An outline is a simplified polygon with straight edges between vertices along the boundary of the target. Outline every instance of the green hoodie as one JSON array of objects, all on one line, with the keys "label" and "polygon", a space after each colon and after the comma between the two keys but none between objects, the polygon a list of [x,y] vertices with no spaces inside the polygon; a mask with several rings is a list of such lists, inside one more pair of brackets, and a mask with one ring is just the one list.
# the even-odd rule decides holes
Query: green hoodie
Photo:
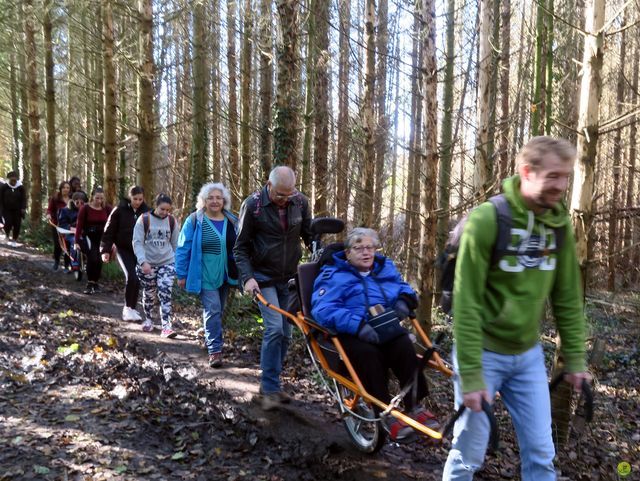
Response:
[{"label": "green hoodie", "polygon": [[[540,324],[546,299],[550,299],[561,341],[567,372],[585,372],[585,323],[580,275],[576,254],[574,235],[566,208],[561,204],[537,216],[528,210],[520,193],[520,178],[515,176],[503,181],[503,191],[510,204],[513,219],[510,250],[514,251],[513,255],[506,254],[496,265],[491,265],[491,257],[497,234],[497,218],[495,206],[486,201],[470,213],[461,238],[456,264],[453,300],[454,335],[463,393],[485,389],[481,358],[483,349],[507,355],[521,354],[538,343]],[[564,242],[559,253],[536,258],[524,255],[525,247],[531,243],[531,249],[539,251],[539,241],[552,250],[555,246],[555,228],[566,227]]]}]

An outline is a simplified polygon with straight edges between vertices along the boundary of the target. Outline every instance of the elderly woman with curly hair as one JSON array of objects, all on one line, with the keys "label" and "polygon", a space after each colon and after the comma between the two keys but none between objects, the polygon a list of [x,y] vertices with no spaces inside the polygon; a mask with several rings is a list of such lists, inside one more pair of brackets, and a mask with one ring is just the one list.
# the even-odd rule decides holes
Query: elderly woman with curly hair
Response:
[{"label": "elderly woman with curly hair", "polygon": [[199,294],[203,307],[203,318],[205,341],[209,356],[209,366],[216,368],[221,367],[223,342],[222,315],[229,287],[237,285],[238,274],[232,251],[236,238],[237,217],[230,212],[230,192],[222,183],[208,183],[202,186],[197,198],[196,211],[187,218],[180,233],[176,255],[176,270],[179,286],[191,293]]},{"label": "elderly woman with curly hair", "polygon": [[[312,315],[316,322],[335,331],[363,385],[368,392],[385,403],[389,403],[391,399],[388,387],[388,370],[392,371],[402,386],[413,380],[418,366],[418,360],[411,340],[407,331],[399,325],[392,334],[383,336],[376,328],[372,311],[394,310],[398,319],[406,318],[417,305],[417,295],[402,277],[391,260],[376,252],[380,245],[378,234],[372,229],[359,227],[350,231],[345,242],[345,250],[333,254],[332,261],[323,266],[315,282],[312,298]],[[433,414],[416,403],[428,394],[426,381],[422,373],[418,373],[416,397],[410,392],[404,397],[404,406],[414,419],[432,428],[438,427],[438,423]],[[408,440],[414,430],[402,421],[389,418],[388,430],[393,441]]]}]

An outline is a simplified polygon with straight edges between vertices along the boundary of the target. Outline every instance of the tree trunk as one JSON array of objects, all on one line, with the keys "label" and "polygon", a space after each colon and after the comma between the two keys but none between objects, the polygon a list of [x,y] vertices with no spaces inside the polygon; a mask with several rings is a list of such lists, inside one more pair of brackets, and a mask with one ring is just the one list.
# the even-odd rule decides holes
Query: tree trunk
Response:
[{"label": "tree trunk", "polygon": [[[308,0],[309,10],[310,14],[306,16],[307,28],[306,75],[305,90],[304,119],[304,130],[302,151],[301,168],[302,172],[298,180],[302,192],[311,192],[312,185],[311,162],[313,133],[314,127],[313,117],[314,93],[315,68],[316,44],[315,34],[316,12],[316,8],[320,0]],[[310,200],[313,208],[313,195]]]},{"label": "tree trunk", "polygon": [[424,24],[424,74],[423,78],[424,102],[424,124],[423,128],[424,148],[423,164],[421,170],[423,174],[423,202],[424,226],[419,283],[419,290],[420,300],[418,312],[418,318],[428,333],[431,327],[432,294],[434,290],[434,262],[436,257],[437,201],[436,190],[432,186],[437,182],[438,152],[437,119],[438,115],[437,102],[437,68],[436,49],[435,0],[423,0],[422,17]]},{"label": "tree trunk", "polygon": [[[397,42],[395,49],[395,80],[394,111],[394,142],[392,155],[391,176],[391,189],[389,210],[388,217],[388,238],[395,246],[395,224],[397,171],[398,151],[398,139],[399,95],[400,76],[399,59],[399,42]],[[394,249],[393,255],[397,254]]]},{"label": "tree trunk", "polygon": [[[12,159],[11,163],[13,171],[18,172],[20,159],[20,131],[19,127],[20,109],[18,94],[17,76],[16,73],[17,68],[16,64],[15,53],[11,51],[10,58],[10,87],[11,109],[12,139]],[[24,158],[23,162],[27,160]]]},{"label": "tree trunk", "polygon": [[273,54],[272,25],[273,18],[272,11],[272,0],[261,0],[261,13],[259,23],[259,37],[260,75],[260,124],[259,155],[262,168],[262,180],[266,181],[268,175],[272,168],[272,144],[271,121],[271,113],[273,93],[273,70],[272,66]]},{"label": "tree trunk", "polygon": [[192,110],[193,114],[192,127],[191,162],[191,170],[192,174],[191,183],[191,200],[195,203],[200,187],[209,180],[208,161],[208,133],[207,118],[210,84],[208,58],[209,39],[206,30],[206,18],[205,5],[201,2],[195,2],[193,13],[193,93]]},{"label": "tree trunk", "polygon": [[489,125],[490,113],[493,106],[489,105],[492,71],[491,73],[492,55],[491,41],[493,29],[493,3],[489,0],[481,0],[480,13],[479,37],[478,72],[477,103],[477,130],[475,152],[474,181],[474,191],[484,197],[490,174],[490,166],[487,148],[489,143]]},{"label": "tree trunk", "polygon": [[511,0],[502,0],[501,23],[501,41],[500,64],[500,81],[501,103],[500,133],[499,140],[499,172],[497,177],[500,182],[509,175],[509,144],[510,116],[509,104],[510,96],[510,47],[511,25]]},{"label": "tree trunk", "polygon": [[375,12],[375,0],[366,0],[365,7],[364,30],[364,44],[366,49],[364,79],[364,95],[362,103],[361,112],[363,135],[363,160],[361,173],[363,184],[361,202],[359,210],[359,217],[356,221],[356,225],[367,226],[372,226],[373,220],[373,203],[381,200],[374,198],[375,153],[375,129],[374,106],[375,82]]},{"label": "tree trunk", "polygon": [[139,179],[138,184],[143,187],[147,198],[152,199],[155,192],[153,161],[156,140],[154,106],[154,93],[153,80],[155,72],[153,53],[153,31],[152,0],[139,0],[139,42],[140,70],[138,80],[138,156]]},{"label": "tree trunk", "polygon": [[116,169],[117,155],[117,124],[116,79],[114,61],[114,33],[112,5],[112,0],[103,0],[103,25],[102,31],[103,47],[104,95],[104,146],[105,150],[104,165],[105,192],[106,202],[114,206],[117,199],[116,195],[117,173]]},{"label": "tree trunk", "polygon": [[[22,147],[21,158],[23,159],[21,176],[25,190],[25,192],[30,192],[31,180],[31,169],[30,146],[31,136],[29,122],[29,86],[27,80],[28,76],[26,58],[26,52],[19,50],[18,57],[19,67],[20,109],[21,139]],[[26,29],[24,39],[26,45]]]},{"label": "tree trunk", "polygon": [[336,176],[337,180],[336,199],[336,216],[346,222],[349,202],[349,190],[348,186],[349,172],[349,156],[348,145],[350,129],[349,124],[349,68],[350,38],[349,34],[351,19],[351,0],[339,0],[339,55],[338,78],[338,127],[336,156],[337,168]]},{"label": "tree trunk", "polygon": [[37,56],[35,38],[35,19],[32,0],[23,0],[24,15],[26,71],[28,82],[28,112],[30,128],[30,135],[29,146],[31,166],[30,205],[30,216],[31,226],[35,228],[40,223],[42,215],[42,190],[41,167],[41,145],[39,119],[39,89],[37,79]]},{"label": "tree trunk", "polygon": [[276,110],[274,122],[274,150],[273,157],[275,165],[286,165],[296,169],[298,162],[298,140],[299,94],[297,88],[297,80],[299,76],[298,41],[298,0],[277,0],[276,4],[279,18],[279,25],[281,30],[280,41],[277,47],[278,75],[276,99]]},{"label": "tree trunk", "polygon": [[451,171],[453,152],[452,132],[453,128],[453,109],[455,80],[454,75],[455,51],[455,0],[448,0],[447,4],[446,25],[446,51],[443,87],[443,112],[441,129],[441,149],[438,194],[438,207],[441,213],[438,219],[437,232],[437,248],[439,252],[443,250],[447,238],[449,219]]},{"label": "tree trunk", "polygon": [[57,191],[57,175],[56,130],[55,117],[56,103],[55,96],[54,73],[53,48],[52,39],[52,18],[51,20],[52,7],[51,0],[44,0],[43,31],[43,46],[45,57],[45,91],[46,113],[47,151],[47,176],[48,196]]},{"label": "tree trunk", "polygon": [[328,170],[327,166],[328,162],[329,132],[328,126],[329,122],[329,113],[328,109],[329,97],[329,68],[330,62],[329,39],[329,23],[330,17],[329,2],[321,1],[316,3],[316,20],[315,31],[316,59],[314,73],[314,108],[315,112],[314,121],[314,165],[315,169],[314,196],[314,215],[319,216],[328,216]]},{"label": "tree trunk", "polygon": [[[616,269],[618,262],[618,257],[616,254],[618,243],[618,216],[621,172],[622,140],[622,128],[618,128],[615,133],[613,143],[613,179],[612,194],[610,202],[610,211],[608,235],[608,279],[607,288],[610,292],[614,292],[616,288]],[[620,70],[618,76],[616,90],[616,112],[618,116],[622,115],[624,109],[625,97],[625,86],[627,79],[625,75],[626,55],[626,27],[625,13],[623,12],[622,22],[620,28],[622,29],[620,41]]]},{"label": "tree trunk", "polygon": [[602,30],[605,18],[605,5],[604,0],[588,0],[585,10],[585,30],[589,33],[585,38],[583,62],[583,74],[580,93],[579,134],[577,144],[578,160],[574,169],[573,189],[571,199],[571,212],[576,235],[577,253],[582,272],[584,285],[587,285],[588,239],[593,218],[594,171],[596,159],[597,149],[599,118],[599,105],[602,88],[601,69],[602,71],[604,34]]},{"label": "tree trunk", "polygon": [[547,7],[548,11],[545,16],[546,24],[546,72],[545,91],[546,95],[545,104],[545,112],[546,116],[545,125],[545,134],[550,136],[553,120],[552,112],[553,114],[553,60],[554,52],[553,48],[554,42],[554,0],[547,0]]},{"label": "tree trunk", "polygon": [[[212,181],[216,182],[221,182],[222,178],[220,129],[220,70],[219,66],[220,58],[220,24],[217,22],[212,22],[210,44],[211,44],[210,61],[210,70],[209,74],[210,78],[211,101],[209,118],[211,135],[210,137],[211,149]],[[208,15],[212,17],[220,12],[220,4],[219,0],[213,0],[209,6]]]},{"label": "tree trunk", "polygon": [[538,0],[536,12],[536,40],[534,90],[532,110],[531,129],[532,136],[540,135],[544,132],[545,108],[545,103],[546,97],[545,93],[546,85],[545,86],[546,78],[545,72],[547,39],[546,30],[546,0]]},{"label": "tree trunk", "polygon": [[241,192],[241,179],[239,155],[238,132],[237,82],[237,63],[235,39],[236,31],[236,0],[227,0],[227,56],[229,91],[229,125],[228,129],[229,141],[229,162],[231,173],[230,188],[234,205],[239,205],[242,199]]},{"label": "tree trunk", "polygon": [[245,0],[243,14],[244,18],[243,41],[241,56],[241,130],[240,134],[242,155],[242,179],[241,181],[243,198],[250,194],[250,178],[249,178],[251,163],[250,123],[251,111],[251,93],[252,63],[252,46],[253,24],[251,0]]},{"label": "tree trunk", "polygon": [[385,159],[387,151],[389,120],[386,112],[388,49],[388,0],[379,0],[378,11],[378,28],[376,40],[378,56],[377,64],[376,85],[377,125],[375,140],[375,175],[373,227],[379,230],[382,213],[382,202],[385,179]]},{"label": "tree trunk", "polygon": [[[634,206],[635,194],[636,164],[637,150],[637,126],[640,116],[635,115],[630,125],[629,139],[628,178],[626,197],[626,207]],[[634,53],[632,76],[631,90],[634,94],[636,104],[639,98],[638,94],[640,62],[640,45],[636,42]],[[625,248],[629,248],[633,244],[632,231],[638,234],[638,222],[639,216],[627,218],[625,223],[624,244]],[[624,266],[639,266],[640,248],[637,247],[633,250],[629,250],[625,251]],[[634,268],[624,277],[625,281],[624,286],[634,285],[637,280],[638,269]]]}]

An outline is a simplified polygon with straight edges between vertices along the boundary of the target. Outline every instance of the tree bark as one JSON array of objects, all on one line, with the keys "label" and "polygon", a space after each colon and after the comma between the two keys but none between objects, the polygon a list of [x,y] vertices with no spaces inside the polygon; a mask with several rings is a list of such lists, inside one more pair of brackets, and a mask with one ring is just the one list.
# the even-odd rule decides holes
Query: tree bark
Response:
[{"label": "tree bark", "polygon": [[350,0],[339,0],[339,22],[340,26],[339,37],[338,95],[338,128],[336,153],[337,171],[336,176],[337,180],[336,199],[336,216],[346,222],[349,202],[349,190],[348,186],[349,172],[349,157],[348,146],[350,129],[349,124],[349,64],[350,40],[351,4]]},{"label": "tree bark", "polygon": [[273,157],[275,165],[286,165],[295,169],[298,163],[298,139],[299,95],[297,85],[299,74],[298,41],[298,0],[277,0],[276,4],[279,18],[279,26],[281,30],[280,41],[277,47],[278,73],[276,100],[276,110],[274,122],[274,150]]},{"label": "tree bark", "polygon": [[272,10],[272,0],[261,0],[261,14],[259,22],[259,32],[260,82],[260,128],[259,151],[260,162],[262,167],[262,180],[266,181],[269,173],[272,168],[272,144],[271,121],[271,113],[273,93],[273,66],[272,68],[273,54],[272,23],[273,19]]},{"label": "tree bark", "polygon": [[243,14],[244,18],[243,41],[241,56],[241,130],[240,134],[242,159],[242,177],[241,182],[243,199],[250,194],[250,188],[251,146],[250,129],[251,107],[251,93],[252,63],[252,42],[251,38],[253,34],[253,18],[251,0],[245,0]]},{"label": "tree bark", "polygon": [[24,18],[26,71],[28,82],[28,111],[30,130],[29,148],[31,168],[30,189],[30,218],[31,224],[34,228],[40,223],[42,215],[42,189],[41,166],[41,145],[39,121],[40,117],[39,108],[39,88],[37,80],[37,56],[35,38],[35,18],[33,8],[33,0],[24,0],[23,6]]},{"label": "tree bark", "polygon": [[328,158],[329,136],[329,113],[328,109],[329,99],[329,68],[330,62],[329,39],[329,25],[330,17],[329,2],[321,1],[316,3],[315,18],[316,18],[315,33],[316,59],[314,71],[314,108],[315,112],[314,121],[314,164],[315,170],[314,175],[315,179],[314,186],[314,216],[328,216]]},{"label": "tree bark", "polygon": [[585,10],[585,29],[588,34],[585,38],[583,62],[583,74],[580,93],[579,134],[577,144],[578,160],[574,168],[573,189],[571,199],[571,211],[576,237],[577,253],[582,272],[585,287],[587,280],[588,239],[593,219],[593,213],[594,173],[597,149],[599,118],[599,105],[602,89],[602,81],[601,74],[603,59],[604,32],[602,30],[605,18],[605,5],[604,0],[588,0]]},{"label": "tree bark", "polygon": [[138,157],[139,179],[138,184],[144,188],[145,194],[149,199],[153,198],[155,186],[154,181],[153,158],[155,151],[156,136],[155,127],[154,100],[154,91],[153,80],[155,72],[155,67],[153,55],[153,31],[152,0],[139,0],[138,4],[139,10],[139,42],[140,70],[138,80]]},{"label": "tree bark", "polygon": [[191,156],[191,170],[192,174],[191,181],[191,200],[195,203],[200,187],[209,180],[208,157],[208,133],[207,116],[209,101],[209,90],[210,86],[208,56],[209,40],[206,30],[206,16],[205,5],[201,2],[195,2],[193,13],[193,58],[192,62],[193,70],[192,133]]},{"label": "tree bark", "polygon": [[387,81],[388,51],[388,0],[379,0],[378,11],[378,29],[376,39],[378,58],[377,62],[376,85],[377,125],[375,139],[375,179],[374,198],[373,227],[379,230],[381,221],[383,192],[385,180],[385,162],[388,140],[389,120],[386,111]]},{"label": "tree bark", "polygon": [[20,131],[19,127],[20,113],[20,108],[18,94],[17,76],[16,72],[17,68],[16,63],[15,53],[11,51],[10,58],[10,88],[11,110],[12,138],[12,159],[11,163],[13,171],[18,172],[19,168],[20,154]]},{"label": "tree bark", "polygon": [[437,180],[438,159],[437,124],[438,111],[437,106],[437,74],[435,12],[435,0],[423,0],[422,15],[424,23],[424,74],[423,78],[424,100],[424,124],[423,128],[424,152],[422,167],[424,229],[421,253],[421,263],[419,279],[419,289],[420,301],[418,311],[418,318],[425,329],[429,333],[431,326],[432,294],[434,290],[434,262],[436,257],[437,201],[436,191],[433,187]]},{"label": "tree bark", "polygon": [[[313,133],[315,125],[313,121],[314,113],[314,103],[315,57],[317,53],[315,34],[316,14],[317,6],[320,0],[308,0],[309,14],[306,18],[307,28],[306,73],[304,115],[304,130],[302,150],[301,169],[301,174],[298,180],[302,192],[311,192],[312,184],[311,164]],[[313,198],[310,199],[313,209]]]},{"label": "tree bark", "polygon": [[481,0],[480,13],[479,36],[478,71],[477,104],[477,130],[475,152],[474,181],[474,191],[484,198],[490,174],[490,166],[487,148],[489,143],[489,120],[492,107],[489,103],[490,98],[492,53],[491,42],[493,27],[493,4],[491,0]]},{"label": "tree bark", "polygon": [[112,5],[112,0],[103,0],[103,26],[102,30],[103,64],[104,77],[103,81],[104,97],[104,132],[103,136],[105,153],[104,162],[105,195],[107,202],[111,205],[115,205],[117,199],[116,194],[117,174],[116,170],[117,156],[117,125],[116,76],[114,62],[114,33]]},{"label": "tree bark", "polygon": [[510,47],[511,25],[511,0],[503,0],[501,14],[501,40],[500,63],[500,77],[501,109],[499,143],[499,167],[498,180],[502,180],[509,175],[509,146],[510,116]]},{"label": "tree bark", "polygon": [[545,89],[546,75],[545,75],[547,39],[546,28],[546,0],[538,0],[536,11],[536,41],[535,62],[533,103],[532,107],[531,130],[532,136],[541,135],[544,131],[545,111],[546,107],[545,103],[546,99]]},{"label": "tree bark", "polygon": [[232,201],[234,205],[239,205],[242,199],[241,190],[241,178],[239,154],[238,133],[237,81],[237,62],[235,37],[236,21],[236,0],[227,0],[227,56],[229,91],[229,112],[228,116],[229,156],[229,164],[231,172],[230,187],[232,195]]},{"label": "tree bark", "polygon": [[51,19],[52,7],[51,0],[44,0],[43,31],[43,46],[45,57],[45,92],[46,114],[47,150],[47,183],[49,195],[57,191],[57,163],[56,140],[56,129],[55,116],[56,106],[54,76],[53,46],[52,39],[52,17]]}]

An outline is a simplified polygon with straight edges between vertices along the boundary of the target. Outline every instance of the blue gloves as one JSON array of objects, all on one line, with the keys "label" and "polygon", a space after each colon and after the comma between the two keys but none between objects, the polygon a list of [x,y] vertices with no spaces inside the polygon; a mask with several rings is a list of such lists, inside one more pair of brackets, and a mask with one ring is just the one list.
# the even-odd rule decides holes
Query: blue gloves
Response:
[{"label": "blue gloves", "polygon": [[411,310],[407,304],[403,299],[398,299],[395,304],[393,308],[397,314],[400,319],[404,319],[408,317],[411,312]]},{"label": "blue gloves", "polygon": [[377,333],[370,325],[365,322],[363,322],[360,327],[357,334],[358,338],[363,341],[368,343],[375,344],[379,344],[380,341]]}]

